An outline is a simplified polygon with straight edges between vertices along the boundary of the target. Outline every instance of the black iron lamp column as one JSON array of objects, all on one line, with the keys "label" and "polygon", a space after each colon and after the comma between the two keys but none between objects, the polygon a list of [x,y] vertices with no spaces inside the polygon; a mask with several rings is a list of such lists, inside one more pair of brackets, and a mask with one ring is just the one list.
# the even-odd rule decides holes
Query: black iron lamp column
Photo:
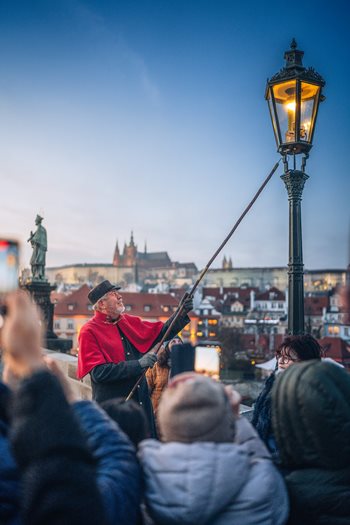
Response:
[{"label": "black iron lamp column", "polygon": [[[293,335],[298,335],[304,333],[304,296],[301,209],[302,194],[305,182],[309,178],[305,171],[306,164],[312,144],[319,103],[325,99],[321,93],[326,81],[312,68],[305,68],[302,63],[304,52],[297,49],[297,42],[293,39],[290,50],[286,51],[284,57],[286,61],[285,66],[275,75],[267,81],[266,96],[268,103],[278,151],[283,156],[284,173],[281,177],[287,189],[289,204],[289,227],[288,300],[288,332]],[[292,169],[289,168],[289,160],[292,160]],[[298,160],[300,164],[300,169],[296,169]]]}]

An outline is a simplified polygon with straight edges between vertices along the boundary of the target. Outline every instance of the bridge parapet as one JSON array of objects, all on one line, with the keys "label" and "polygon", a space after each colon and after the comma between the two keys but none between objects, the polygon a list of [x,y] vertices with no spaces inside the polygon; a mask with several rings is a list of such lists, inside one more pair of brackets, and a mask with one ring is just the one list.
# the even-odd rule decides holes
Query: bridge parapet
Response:
[{"label": "bridge parapet", "polygon": [[76,375],[77,365],[77,358],[68,354],[60,353],[45,349],[45,354],[54,359],[64,374],[68,379],[74,391],[80,399],[91,399],[92,396],[90,375],[88,375],[82,380],[77,379]]}]

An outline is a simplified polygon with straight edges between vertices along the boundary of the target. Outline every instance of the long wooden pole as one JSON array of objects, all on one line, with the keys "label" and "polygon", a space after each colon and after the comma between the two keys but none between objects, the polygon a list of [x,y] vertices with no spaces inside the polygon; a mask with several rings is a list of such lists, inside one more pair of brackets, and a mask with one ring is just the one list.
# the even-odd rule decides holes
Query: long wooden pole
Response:
[{"label": "long wooden pole", "polygon": [[[185,299],[190,296],[192,296],[213,262],[232,236],[244,218],[250,210],[268,183],[277,169],[281,160],[281,158],[275,165],[258,190],[243,212],[235,223],[231,230],[209,260],[196,281],[192,287],[191,291],[186,293],[182,299],[168,328],[158,344],[158,348],[155,352],[156,354],[170,333],[175,323],[179,317],[183,309]],[[147,368],[145,368],[132,389],[126,398],[126,401],[130,400],[147,371]]]}]

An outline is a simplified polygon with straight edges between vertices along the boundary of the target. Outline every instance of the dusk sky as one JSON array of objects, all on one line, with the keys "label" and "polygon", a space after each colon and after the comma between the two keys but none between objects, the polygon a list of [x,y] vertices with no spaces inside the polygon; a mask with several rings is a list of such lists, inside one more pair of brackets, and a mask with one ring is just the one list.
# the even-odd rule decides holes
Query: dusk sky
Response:
[{"label": "dusk sky", "polygon": [[[313,67],[326,79],[325,102],[321,104],[312,148],[306,171],[310,176],[303,193],[303,230],[305,268],[344,268],[349,262],[350,197],[350,106],[349,102],[350,4],[347,0],[290,2],[167,0],[160,1],[106,0],[0,0],[0,170],[1,178],[0,235],[16,237],[23,242],[23,265],[29,266],[31,247],[26,243],[38,212],[43,215],[48,234],[47,266],[89,262],[111,262],[117,238],[121,247],[132,231],[141,250],[146,239],[149,251],[167,250],[172,259],[204,266],[278,159],[265,93],[266,80],[284,65],[283,56],[294,36],[304,53],[304,65]],[[223,255],[232,257],[234,266],[281,266],[288,262],[288,202],[281,167],[214,266],[220,266]]]}]

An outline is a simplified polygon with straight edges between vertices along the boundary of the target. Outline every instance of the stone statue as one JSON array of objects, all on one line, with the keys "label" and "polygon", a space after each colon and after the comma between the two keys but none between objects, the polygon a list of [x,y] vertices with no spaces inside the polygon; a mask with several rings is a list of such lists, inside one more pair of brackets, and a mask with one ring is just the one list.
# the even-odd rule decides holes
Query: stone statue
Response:
[{"label": "stone statue", "polygon": [[46,230],[41,223],[43,219],[40,215],[37,215],[35,221],[37,228],[35,232],[30,231],[30,236],[27,242],[31,243],[33,250],[32,256],[30,261],[32,273],[32,278],[34,282],[34,280],[45,281],[45,265],[46,261],[47,241],[47,235]]}]

